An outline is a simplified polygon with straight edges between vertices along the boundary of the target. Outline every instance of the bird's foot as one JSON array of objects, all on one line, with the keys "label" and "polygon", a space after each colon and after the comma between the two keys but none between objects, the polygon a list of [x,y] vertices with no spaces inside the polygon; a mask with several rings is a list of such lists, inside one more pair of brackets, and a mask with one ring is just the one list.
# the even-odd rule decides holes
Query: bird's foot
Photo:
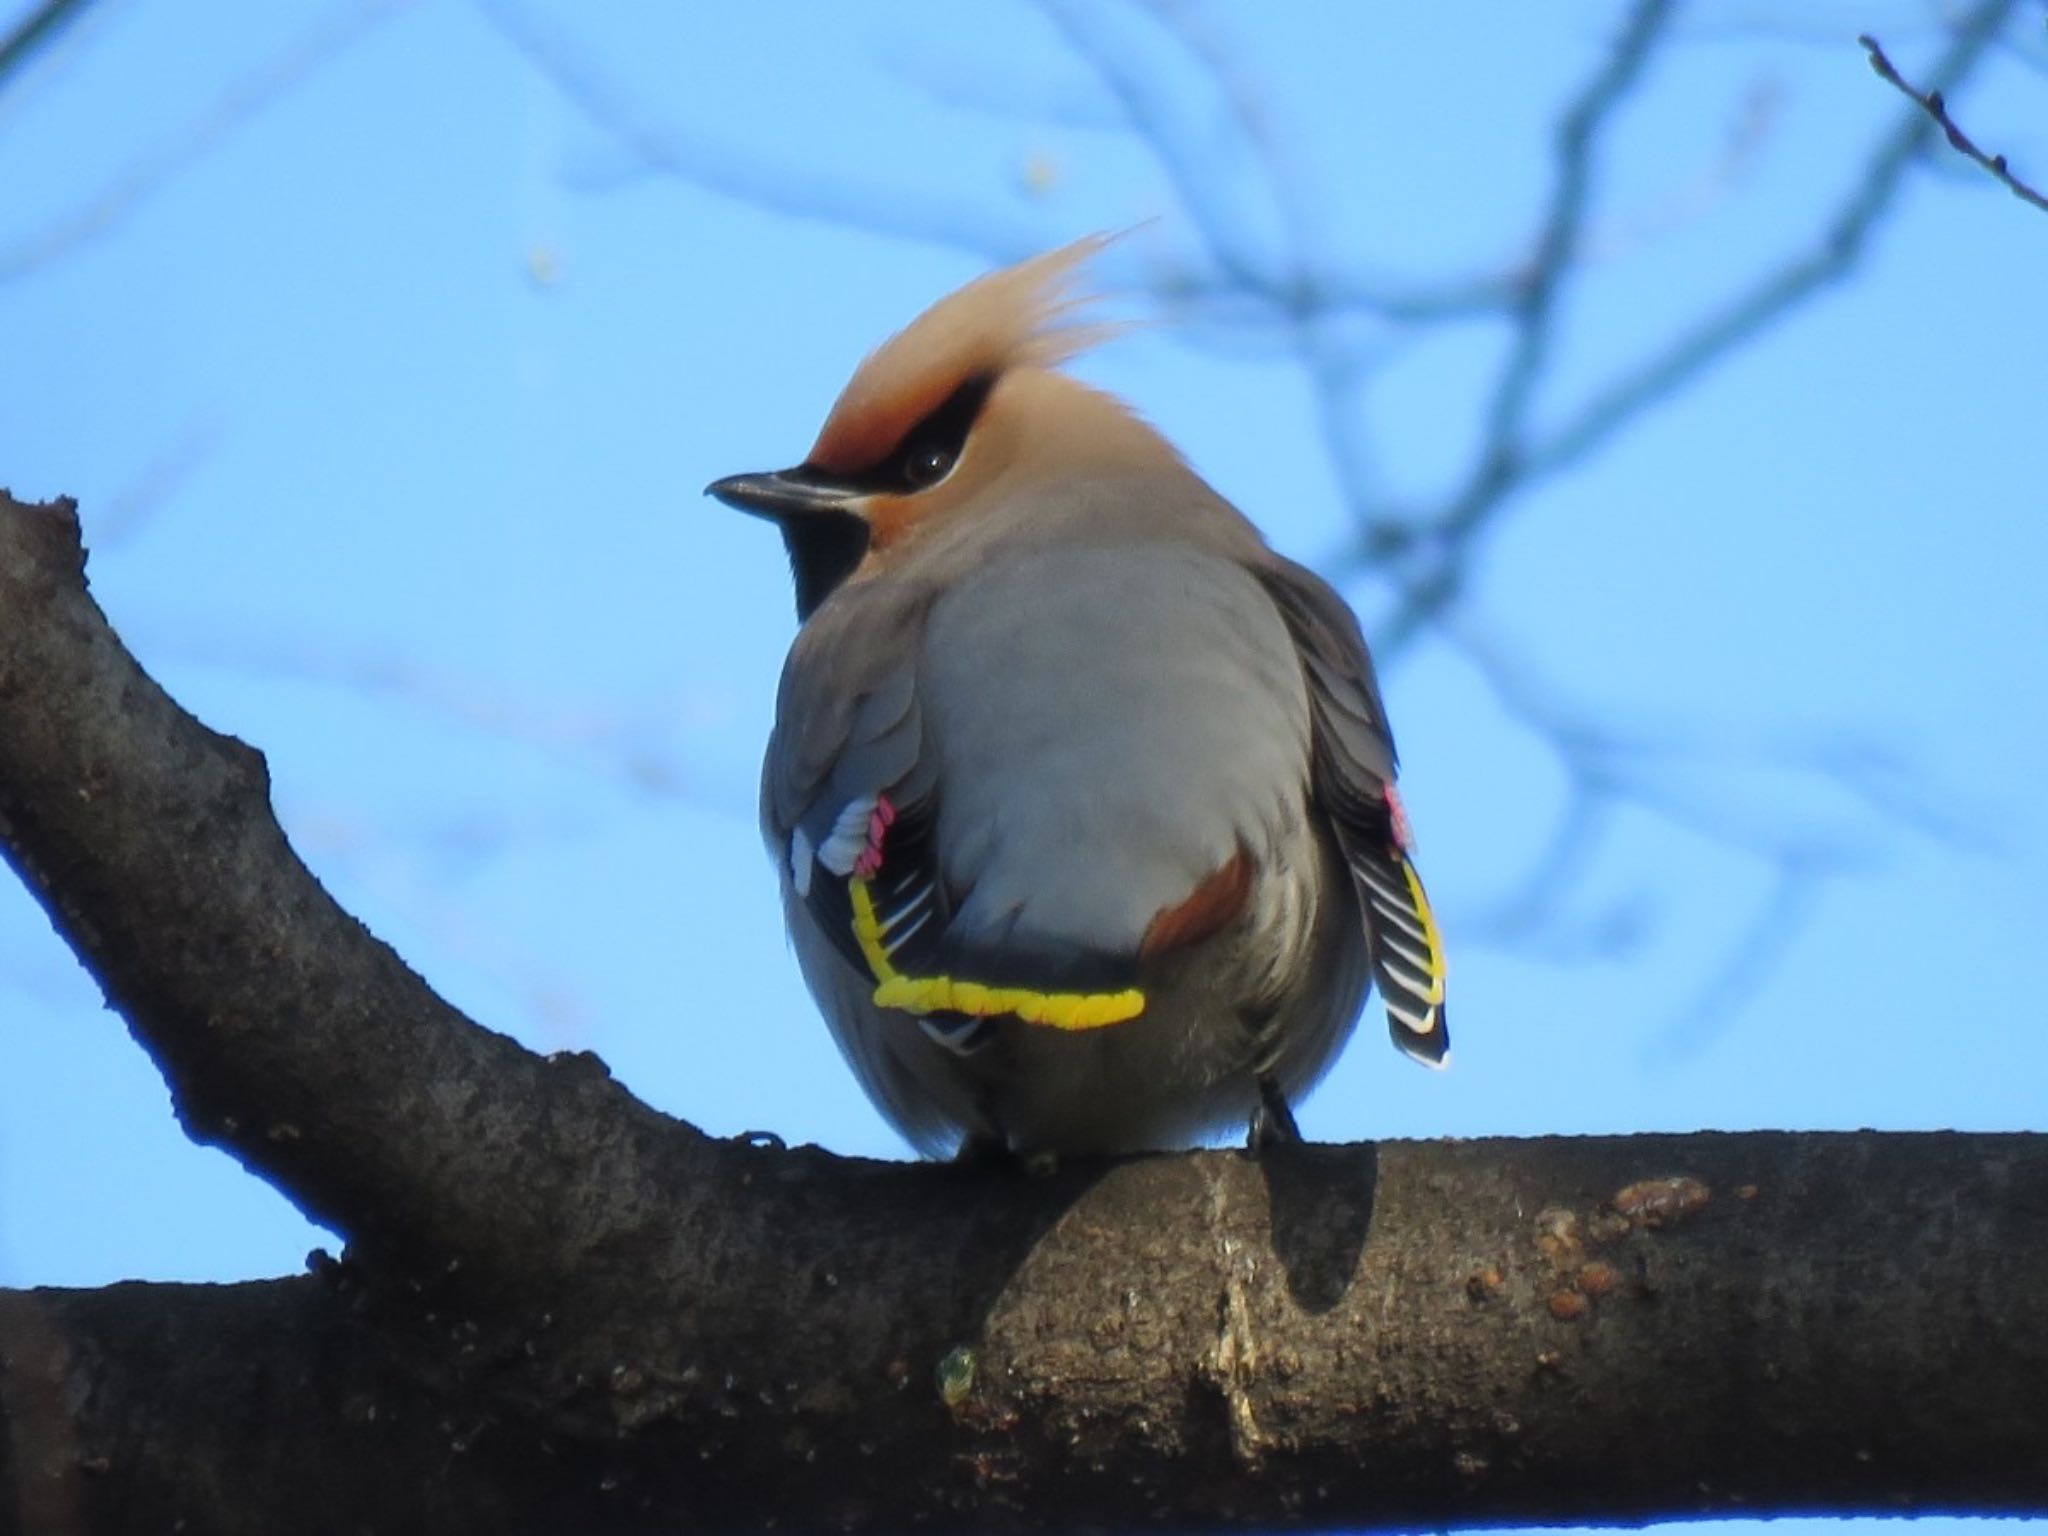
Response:
[{"label": "bird's foot", "polygon": [[979,1169],[1014,1166],[1015,1158],[1002,1136],[981,1132],[969,1132],[962,1138],[951,1159],[955,1166]]},{"label": "bird's foot", "polygon": [[1260,1073],[1256,1079],[1259,1102],[1252,1115],[1248,1131],[1247,1149],[1254,1157],[1277,1147],[1299,1145],[1303,1139],[1291,1109],[1277,1081],[1268,1074]]},{"label": "bird's foot", "polygon": [[1060,1165],[1058,1154],[1051,1151],[1021,1151],[1012,1147],[1002,1136],[971,1132],[961,1142],[952,1159],[955,1166],[980,1170],[1020,1171],[1029,1177],[1044,1178],[1057,1174]]}]

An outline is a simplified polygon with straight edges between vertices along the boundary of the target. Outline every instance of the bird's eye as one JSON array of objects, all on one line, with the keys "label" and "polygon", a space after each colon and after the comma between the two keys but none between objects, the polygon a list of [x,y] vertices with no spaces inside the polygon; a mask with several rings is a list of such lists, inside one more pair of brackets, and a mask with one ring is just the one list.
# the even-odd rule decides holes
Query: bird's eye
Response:
[{"label": "bird's eye", "polygon": [[912,489],[920,489],[933,485],[943,478],[953,467],[955,456],[951,450],[936,444],[913,446],[905,455],[902,466],[903,477]]},{"label": "bird's eye", "polygon": [[949,397],[914,426],[881,461],[871,473],[876,488],[901,495],[930,489],[955,471],[961,459],[969,433],[993,384],[993,375],[976,375],[955,388]]}]

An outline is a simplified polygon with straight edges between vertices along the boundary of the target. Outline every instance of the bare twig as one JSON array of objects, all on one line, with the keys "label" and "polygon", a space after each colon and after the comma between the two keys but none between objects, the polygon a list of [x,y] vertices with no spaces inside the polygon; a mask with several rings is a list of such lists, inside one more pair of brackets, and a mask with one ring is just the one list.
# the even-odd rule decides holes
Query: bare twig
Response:
[{"label": "bare twig", "polygon": [[[1383,650],[1397,651],[1446,610],[1462,592],[1471,544],[1510,499],[1580,460],[1624,426],[1758,336],[1795,305],[1846,276],[1860,261],[1877,226],[1893,205],[1907,170],[1932,126],[1917,113],[1897,125],[1879,144],[1811,251],[1761,275],[1749,288],[1599,391],[1547,437],[1527,447],[1515,460],[1511,472],[1487,476],[1484,459],[1468,485],[1451,500],[1432,525],[1424,570],[1409,576],[1407,595],[1380,633]],[[1936,90],[1950,89],[1973,68],[2010,15],[2015,0],[1981,0],[1958,23],[1935,70]]]},{"label": "bare twig", "polygon": [[1757,167],[1777,125],[1783,101],[1781,84],[1768,75],[1761,75],[1750,84],[1730,115],[1722,143],[1705,164],[1688,176],[1674,178],[1669,188],[1647,205],[1606,217],[1599,226],[1588,224],[1576,253],[1580,262],[1590,266],[1613,261],[1699,219],[1738,190]]},{"label": "bare twig", "polygon": [[0,89],[16,73],[23,68],[38,50],[56,39],[66,27],[81,15],[92,0],[47,0],[29,12],[0,43]]},{"label": "bare twig", "polygon": [[42,229],[0,250],[0,282],[20,279],[118,227],[178,173],[201,159],[266,107],[280,99],[322,65],[415,0],[359,0],[324,15],[300,37],[233,84],[206,109],[177,130],[161,138],[90,197]]},{"label": "bare twig", "polygon": [[620,142],[634,157],[640,169],[654,171],[744,203],[798,217],[956,249],[1002,263],[1034,253],[1046,243],[1040,230],[1005,213],[997,202],[977,203],[922,192],[908,185],[861,182],[837,167],[830,173],[784,165],[764,165],[745,145],[679,132],[638,109],[620,83],[580,48],[560,18],[508,0],[485,0],[479,12],[510,46],[592,123]]},{"label": "bare twig", "polygon": [[195,412],[108,501],[105,512],[94,520],[95,549],[105,552],[127,541],[152,520],[182,489],[196,469],[214,453],[223,436],[223,423],[217,411]]},{"label": "bare twig", "polygon": [[1917,104],[1940,128],[1950,146],[1983,168],[2021,200],[2043,211],[2048,211],[2048,198],[2012,173],[2004,154],[1986,154],[1949,115],[1944,92],[1938,87],[1921,93],[1901,76],[1876,38],[1869,34],[1861,34],[1857,40],[1866,51],[1871,68],[1878,76]]},{"label": "bare twig", "polygon": [[1795,939],[1813,915],[1828,879],[1836,872],[1820,861],[1795,858],[1783,861],[1773,873],[1768,888],[1743,929],[1729,945],[1690,999],[1641,1047],[1645,1058],[1666,1060],[1692,1056],[1709,1043],[1754,996],[1790,952]]},{"label": "bare twig", "polygon": [[[1671,0],[1637,0],[1606,61],[1563,116],[1556,138],[1556,175],[1551,198],[1515,311],[1513,343],[1484,416],[1481,442],[1470,477],[1436,520],[1436,536],[1452,547],[1462,546],[1523,477],[1528,415],[1553,348],[1557,299],[1573,270],[1591,182],[1594,151],[1602,130],[1642,77],[1649,58],[1672,13]],[[1427,593],[1452,589],[1462,578],[1446,563],[1437,578],[1409,600],[1417,608],[1429,601]],[[1391,643],[1399,645],[1405,634],[1397,624]]]},{"label": "bare twig", "polygon": [[153,654],[250,676],[339,689],[379,699],[496,741],[533,748],[647,799],[679,801],[745,822],[753,816],[750,800],[692,764],[666,740],[681,712],[674,696],[643,703],[606,704],[542,696],[436,667],[418,658],[386,650],[360,650],[278,631],[221,633],[206,620],[166,611],[136,619],[135,632],[146,635]]},{"label": "bare twig", "polygon": [[[1519,652],[1484,635],[1469,616],[1455,611],[1440,620],[1437,632],[1470,663],[1505,713],[1555,752],[1566,777],[1566,799],[1544,844],[1506,894],[1461,924],[1465,931],[1496,943],[1539,949],[1550,956],[1615,952],[1640,938],[1650,919],[1639,901],[1609,908],[1590,923],[1560,917],[1564,896],[1584,881],[1619,809],[1628,808],[1759,866],[1767,882],[1748,919],[1706,976],[1644,1048],[1657,1054],[1695,1049],[1754,995],[1788,954],[1828,884],[1871,864],[1862,820],[1892,823],[1956,845],[1981,843],[1978,830],[1931,801],[1908,766],[1880,747],[1837,736],[1815,740],[1805,733],[1747,731],[1720,721],[1711,732],[1676,722],[1660,727],[1618,725],[1613,709],[1593,710],[1536,675]],[[1834,828],[1771,817],[1755,799],[1737,802],[1715,788],[1733,775],[1780,776],[1837,790],[1855,809]]]}]

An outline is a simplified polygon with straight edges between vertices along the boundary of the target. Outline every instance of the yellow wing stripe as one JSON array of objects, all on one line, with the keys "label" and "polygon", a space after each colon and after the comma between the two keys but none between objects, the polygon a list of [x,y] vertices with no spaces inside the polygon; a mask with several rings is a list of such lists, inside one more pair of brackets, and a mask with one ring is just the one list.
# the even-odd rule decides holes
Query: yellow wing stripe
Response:
[{"label": "yellow wing stripe", "polygon": [[1143,991],[1133,988],[1110,993],[1052,993],[1017,987],[999,987],[952,977],[909,977],[897,970],[883,942],[882,930],[867,880],[855,878],[848,881],[856,941],[877,983],[873,998],[875,1005],[921,1015],[936,1012],[955,1012],[978,1017],[1013,1015],[1029,1023],[1070,1031],[1088,1030],[1124,1022],[1141,1014],[1146,1006]]},{"label": "yellow wing stripe", "polygon": [[1446,994],[1446,966],[1443,956],[1443,947],[1438,928],[1414,865],[1405,855],[1402,859],[1402,868],[1414,911],[1421,923],[1428,952],[1431,989],[1424,1001],[1432,1008],[1444,1003]]}]

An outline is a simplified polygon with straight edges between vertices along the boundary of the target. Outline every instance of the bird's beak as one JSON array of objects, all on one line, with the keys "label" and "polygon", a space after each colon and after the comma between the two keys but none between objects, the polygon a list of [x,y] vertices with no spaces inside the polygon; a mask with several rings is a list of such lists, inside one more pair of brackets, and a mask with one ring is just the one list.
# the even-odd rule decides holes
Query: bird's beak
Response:
[{"label": "bird's beak", "polygon": [[865,490],[805,465],[782,471],[733,475],[712,482],[704,492],[735,508],[776,521],[833,512],[857,516]]}]

